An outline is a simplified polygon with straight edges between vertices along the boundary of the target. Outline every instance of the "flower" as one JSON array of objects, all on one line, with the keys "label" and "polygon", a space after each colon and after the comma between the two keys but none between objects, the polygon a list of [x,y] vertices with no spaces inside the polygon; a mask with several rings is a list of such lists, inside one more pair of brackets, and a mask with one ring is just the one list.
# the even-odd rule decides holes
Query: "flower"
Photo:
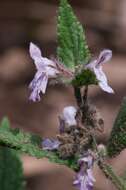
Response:
[{"label": "flower", "polygon": [[42,142],[42,146],[43,150],[54,150],[58,149],[58,148],[60,144],[61,143],[57,140],[52,139],[54,140],[52,140],[47,138],[48,139],[44,139]]},{"label": "flower", "polygon": [[93,161],[93,157],[90,155],[87,156],[80,159],[79,160],[78,162],[80,166],[80,170],[76,177],[76,178],[73,183],[79,190],[92,190],[93,188],[93,184],[95,181],[95,177],[94,179],[92,171]]},{"label": "flower", "polygon": [[40,49],[34,44],[32,43],[30,43],[30,48],[29,50],[31,58],[33,59],[36,67],[37,71],[34,77],[34,78],[30,84],[29,87],[32,91],[31,96],[30,94],[30,99],[34,101],[39,100],[40,100],[40,92],[42,92],[44,94],[46,90],[49,77],[50,78],[55,78],[56,76],[59,72],[56,67],[56,63],[51,60],[42,56],[41,53]]},{"label": "flower", "polygon": [[68,106],[64,108],[63,111],[62,117],[65,122],[68,126],[76,125],[77,123],[75,118],[77,111],[75,107],[71,106]]},{"label": "flower", "polygon": [[57,60],[53,61],[47,58],[42,56],[40,49],[34,44],[31,41],[29,50],[31,58],[33,59],[36,67],[37,71],[34,77],[34,78],[30,84],[29,87],[31,90],[32,91],[29,99],[35,101],[40,101],[40,94],[42,91],[43,95],[46,91],[47,86],[49,78],[56,78],[58,75],[63,76],[67,78],[72,78],[73,76],[73,72],[71,71],[62,64],[60,64]]},{"label": "flower", "polygon": [[102,89],[103,90],[109,93],[114,93],[113,89],[108,85],[107,77],[106,76],[102,69],[102,64],[105,63],[111,59],[112,55],[112,51],[108,49],[106,49],[102,51],[99,56],[98,59],[96,59],[92,61],[87,65],[86,64],[86,68],[87,68],[93,71],[95,74],[98,81],[99,85]]},{"label": "flower", "polygon": [[75,107],[71,106],[68,106],[64,108],[62,113],[59,117],[59,128],[60,134],[64,133],[65,132],[65,128],[67,128],[67,129],[72,126],[77,125],[76,119],[75,118],[77,111]]}]

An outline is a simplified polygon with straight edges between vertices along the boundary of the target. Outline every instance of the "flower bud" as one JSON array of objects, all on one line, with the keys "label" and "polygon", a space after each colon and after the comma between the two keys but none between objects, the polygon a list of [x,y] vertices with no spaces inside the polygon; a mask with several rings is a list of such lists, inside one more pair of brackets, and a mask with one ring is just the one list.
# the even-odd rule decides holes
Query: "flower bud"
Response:
[{"label": "flower bud", "polygon": [[69,107],[65,107],[63,110],[63,112],[62,117],[67,125],[70,126],[76,125],[77,123],[75,118],[76,114],[77,111],[75,107],[71,106],[67,106]]}]

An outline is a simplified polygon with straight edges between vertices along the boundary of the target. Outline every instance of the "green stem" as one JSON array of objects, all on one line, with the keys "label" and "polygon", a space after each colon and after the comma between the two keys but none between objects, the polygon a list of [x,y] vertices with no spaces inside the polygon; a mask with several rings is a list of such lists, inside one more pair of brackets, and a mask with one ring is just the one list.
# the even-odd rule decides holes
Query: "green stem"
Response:
[{"label": "green stem", "polygon": [[109,164],[105,163],[105,161],[101,160],[100,160],[98,164],[100,168],[103,172],[107,178],[109,178],[116,187],[120,190],[126,190],[126,186],[124,182],[121,178],[122,177],[120,177],[117,175],[115,173],[112,168]]},{"label": "green stem", "polygon": [[126,186],[123,180],[117,175],[115,173],[110,165],[106,163],[102,157],[101,156],[98,150],[98,148],[96,140],[93,134],[92,135],[92,136],[94,147],[96,151],[97,152],[99,157],[99,161],[98,164],[100,168],[108,179],[110,179],[115,186],[120,190],[126,190]]}]

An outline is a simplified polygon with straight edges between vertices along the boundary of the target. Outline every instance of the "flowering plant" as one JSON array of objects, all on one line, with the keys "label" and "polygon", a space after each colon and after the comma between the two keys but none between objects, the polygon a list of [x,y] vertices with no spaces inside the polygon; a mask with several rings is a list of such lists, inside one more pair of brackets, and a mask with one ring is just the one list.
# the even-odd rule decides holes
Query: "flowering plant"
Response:
[{"label": "flowering plant", "polygon": [[108,49],[103,49],[97,59],[92,58],[89,49],[87,45],[83,28],[77,19],[72,9],[67,0],[60,0],[57,25],[58,37],[58,42],[57,55],[56,59],[51,59],[44,57],[39,47],[31,42],[29,48],[29,52],[37,70],[33,79],[29,85],[30,93],[29,99],[34,102],[41,100],[42,94],[45,94],[47,87],[51,80],[55,80],[57,83],[61,83],[65,85],[70,85],[73,87],[76,103],[76,107],[72,106],[65,107],[59,117],[59,132],[53,139],[45,138],[41,138],[36,135],[30,134],[16,129],[14,130],[10,129],[8,122],[3,122],[0,131],[0,140],[1,144],[11,148],[38,158],[46,157],[53,162],[66,165],[77,172],[73,181],[73,185],[80,190],[92,190],[97,181],[93,173],[94,164],[97,164],[107,178],[111,180],[114,185],[120,190],[125,190],[126,188],[125,181],[120,176],[116,175],[112,168],[107,162],[107,158],[115,156],[121,152],[126,146],[126,136],[125,132],[126,124],[126,99],[123,103],[114,125],[106,148],[102,145],[98,145],[96,134],[98,130],[101,134],[104,129],[104,121],[100,113],[96,107],[89,102],[88,92],[89,88],[87,87],[94,85],[99,85],[102,90],[113,95],[114,91],[109,85],[107,77],[103,70],[103,65],[111,59],[112,55],[112,51]]}]

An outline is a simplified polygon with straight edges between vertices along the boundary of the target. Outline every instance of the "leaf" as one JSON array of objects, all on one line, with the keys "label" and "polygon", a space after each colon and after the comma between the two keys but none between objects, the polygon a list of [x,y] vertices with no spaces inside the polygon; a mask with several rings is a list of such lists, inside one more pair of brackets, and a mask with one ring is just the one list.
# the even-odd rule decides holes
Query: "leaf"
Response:
[{"label": "leaf", "polygon": [[49,159],[52,163],[53,162],[66,165],[71,168],[76,170],[77,166],[76,158],[73,158],[68,160],[64,160],[60,159],[57,153],[58,152],[53,152],[42,150],[41,145],[42,138],[37,135],[36,135],[21,131],[20,129],[11,129],[8,125],[8,128],[7,129],[5,124],[5,129],[3,124],[2,127],[0,125],[0,143],[2,146],[6,146],[14,149],[18,151],[18,152],[25,153],[29,155],[37,158],[41,158],[45,157]]},{"label": "leaf", "polygon": [[80,23],[76,17],[71,7],[68,3],[67,0],[61,0],[58,15],[58,21],[57,25],[58,39],[58,47],[57,52],[59,60],[63,63],[68,67],[72,69],[74,69],[76,65],[82,64],[86,64],[89,60],[90,59],[90,55],[88,47],[86,41],[85,36],[82,25]]},{"label": "leaf", "polygon": [[6,147],[0,147],[0,189],[3,190],[23,190],[24,188],[24,184],[23,173],[22,164],[20,160],[16,151]]},{"label": "leaf", "polygon": [[108,144],[107,148],[108,154],[110,157],[114,156],[118,154],[125,148],[126,148],[126,98],[124,98],[122,105],[119,112],[117,116],[111,133]]}]

